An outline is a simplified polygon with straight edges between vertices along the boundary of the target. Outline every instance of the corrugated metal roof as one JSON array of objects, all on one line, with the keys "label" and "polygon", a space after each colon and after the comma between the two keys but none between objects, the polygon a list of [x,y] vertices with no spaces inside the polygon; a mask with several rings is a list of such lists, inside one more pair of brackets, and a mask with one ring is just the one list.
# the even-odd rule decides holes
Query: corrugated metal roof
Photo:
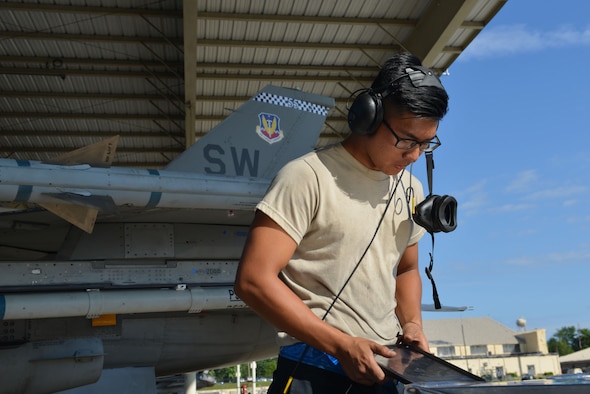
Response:
[{"label": "corrugated metal roof", "polygon": [[495,345],[504,344],[517,344],[516,332],[496,321],[490,318],[484,317],[480,318],[439,319],[431,320],[426,320],[423,322],[424,332],[431,346],[461,346],[482,345],[491,344]]},{"label": "corrugated metal roof", "polygon": [[[396,51],[408,50],[420,56],[426,65],[443,73],[507,0],[392,1],[388,0],[299,0],[288,2],[266,0],[234,1],[156,0],[151,2],[131,0],[87,0],[72,5],[70,0],[15,0],[0,3],[0,156],[21,159],[43,160],[117,134],[121,136],[114,165],[162,167],[184,150],[189,140],[203,135],[247,99],[269,83],[335,97],[338,106],[330,114],[318,145],[338,140],[348,133],[345,104],[350,93],[369,84],[386,58]],[[196,109],[195,122],[185,122],[185,101],[192,102]],[[194,97],[184,97],[194,87]]]}]

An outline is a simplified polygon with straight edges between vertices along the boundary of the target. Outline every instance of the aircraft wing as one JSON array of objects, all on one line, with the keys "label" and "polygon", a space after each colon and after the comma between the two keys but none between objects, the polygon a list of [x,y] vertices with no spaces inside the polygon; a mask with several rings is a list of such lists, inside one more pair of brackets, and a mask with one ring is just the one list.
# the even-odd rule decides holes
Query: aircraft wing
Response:
[{"label": "aircraft wing", "polygon": [[436,308],[434,304],[422,304],[420,309],[424,312],[461,312],[474,309],[472,308],[474,307],[466,306],[448,306],[442,305],[441,308]]}]

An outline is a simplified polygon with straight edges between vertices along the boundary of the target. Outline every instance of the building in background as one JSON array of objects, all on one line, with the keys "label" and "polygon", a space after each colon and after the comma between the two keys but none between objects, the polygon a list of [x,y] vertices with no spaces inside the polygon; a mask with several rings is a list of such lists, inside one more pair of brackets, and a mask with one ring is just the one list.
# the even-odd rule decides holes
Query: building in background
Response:
[{"label": "building in background", "polygon": [[430,350],[437,356],[459,367],[490,380],[501,380],[513,378],[542,377],[561,374],[559,355],[548,352],[545,329],[526,330],[523,324],[519,324],[523,331],[515,331],[492,319],[484,317],[478,318],[424,320],[424,331],[429,340]]},{"label": "building in background", "polygon": [[590,348],[586,348],[579,351],[560,357],[561,368],[564,373],[571,373],[590,372]]}]

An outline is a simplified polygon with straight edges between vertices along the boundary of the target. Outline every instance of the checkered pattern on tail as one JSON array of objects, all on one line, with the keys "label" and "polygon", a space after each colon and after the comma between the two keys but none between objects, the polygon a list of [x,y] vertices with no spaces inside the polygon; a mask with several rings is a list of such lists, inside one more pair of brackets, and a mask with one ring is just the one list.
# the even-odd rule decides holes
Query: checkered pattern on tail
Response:
[{"label": "checkered pattern on tail", "polygon": [[292,98],[269,93],[265,92],[262,92],[254,97],[254,101],[257,101],[271,104],[295,109],[313,113],[323,116],[327,116],[329,110],[327,107],[305,101]]}]

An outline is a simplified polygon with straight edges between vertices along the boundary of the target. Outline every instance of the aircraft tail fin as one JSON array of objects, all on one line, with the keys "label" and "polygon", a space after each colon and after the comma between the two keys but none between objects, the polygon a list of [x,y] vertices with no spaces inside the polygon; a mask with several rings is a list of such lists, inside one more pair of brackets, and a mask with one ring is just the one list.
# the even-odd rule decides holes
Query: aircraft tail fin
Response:
[{"label": "aircraft tail fin", "polygon": [[239,176],[261,178],[272,178],[285,163],[310,151],[314,148],[330,108],[334,107],[334,100],[328,97],[307,93],[297,90],[268,85],[200,139],[166,167],[167,170],[184,171],[223,176]]}]

